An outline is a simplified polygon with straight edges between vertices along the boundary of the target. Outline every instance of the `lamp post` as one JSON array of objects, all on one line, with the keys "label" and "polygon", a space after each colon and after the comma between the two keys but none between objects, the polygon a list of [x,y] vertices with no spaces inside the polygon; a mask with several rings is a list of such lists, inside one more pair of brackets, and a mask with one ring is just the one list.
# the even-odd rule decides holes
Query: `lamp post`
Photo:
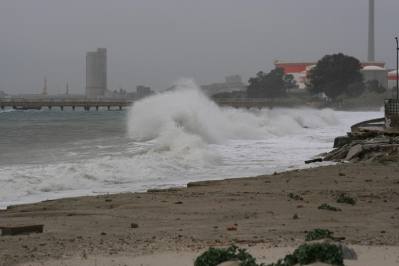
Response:
[{"label": "lamp post", "polygon": [[396,50],[396,93],[397,91],[396,98],[397,102],[399,99],[399,44],[398,37],[395,37],[397,47]]}]

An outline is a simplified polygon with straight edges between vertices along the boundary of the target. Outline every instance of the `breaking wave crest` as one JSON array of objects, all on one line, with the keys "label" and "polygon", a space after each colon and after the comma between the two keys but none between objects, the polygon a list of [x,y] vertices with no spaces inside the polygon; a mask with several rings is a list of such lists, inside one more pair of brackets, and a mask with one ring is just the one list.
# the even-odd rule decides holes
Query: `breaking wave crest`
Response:
[{"label": "breaking wave crest", "polygon": [[339,122],[332,110],[296,109],[257,109],[249,110],[219,107],[202,93],[196,84],[190,80],[181,80],[176,85],[174,90],[150,97],[138,102],[131,108],[128,120],[128,131],[129,137],[136,141],[154,141],[158,149],[165,150],[178,149],[178,150],[202,147],[207,144],[222,144],[229,140],[244,139],[264,139],[268,137],[297,134],[307,129],[334,125]]}]

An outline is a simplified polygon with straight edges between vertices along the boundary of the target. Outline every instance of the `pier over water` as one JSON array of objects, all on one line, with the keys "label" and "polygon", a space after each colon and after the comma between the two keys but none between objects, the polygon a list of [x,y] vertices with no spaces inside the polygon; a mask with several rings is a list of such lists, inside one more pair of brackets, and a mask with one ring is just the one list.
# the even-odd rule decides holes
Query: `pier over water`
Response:
[{"label": "pier over water", "polygon": [[[11,108],[21,110],[39,110],[45,108],[51,110],[55,108],[62,110],[65,108],[69,108],[73,110],[77,108],[82,108],[87,111],[92,109],[97,110],[100,108],[106,108],[109,110],[121,110],[134,104],[135,100],[123,99],[88,99],[84,98],[78,99],[63,99],[41,98],[36,99],[16,98],[0,98],[0,109]],[[220,106],[226,106],[236,108],[243,108],[247,109],[254,108],[260,108],[287,107],[304,106],[318,108],[323,104],[319,102],[310,102],[306,103],[293,101],[292,99],[278,99],[278,100],[262,98],[217,98],[212,100]]]},{"label": "pier over water", "polygon": [[60,110],[64,110],[64,108],[71,108],[73,111],[77,108],[82,108],[87,111],[91,109],[99,110],[99,108],[104,107],[109,110],[113,109],[120,110],[133,104],[133,100],[109,99],[103,99],[99,100],[95,99],[33,99],[17,98],[1,99],[0,97],[0,108],[3,109],[7,108],[11,108],[19,110],[30,110],[28,109],[39,110],[47,107],[50,111],[53,108],[59,108]]}]

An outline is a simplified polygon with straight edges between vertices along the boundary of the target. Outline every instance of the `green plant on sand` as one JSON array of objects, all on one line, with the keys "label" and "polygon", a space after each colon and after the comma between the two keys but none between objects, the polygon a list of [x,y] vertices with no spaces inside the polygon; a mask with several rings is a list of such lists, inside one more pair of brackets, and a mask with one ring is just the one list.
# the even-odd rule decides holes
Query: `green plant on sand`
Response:
[{"label": "green plant on sand", "polygon": [[284,259],[280,259],[277,263],[267,265],[270,266],[293,266],[298,264],[301,265],[307,265],[316,262],[321,262],[333,265],[340,266],[344,266],[343,259],[343,253],[341,247],[333,244],[325,243],[316,243],[312,244],[304,244],[300,246],[291,254],[287,255]]},{"label": "green plant on sand", "polygon": [[295,193],[289,193],[288,196],[290,198],[297,201],[303,201],[303,197],[302,197],[299,195],[293,194]]},{"label": "green plant on sand", "polygon": [[241,266],[285,266],[306,265],[317,262],[325,263],[337,266],[344,266],[343,259],[343,252],[341,247],[337,245],[328,243],[314,243],[310,244],[304,244],[298,247],[293,253],[286,256],[275,263],[266,265],[262,263],[257,265],[255,258],[244,249],[240,249],[234,245],[226,249],[220,248],[210,248],[195,260],[194,266],[216,266],[227,261],[239,261]]},{"label": "green plant on sand", "polygon": [[333,237],[333,232],[327,229],[322,229],[318,228],[311,231],[307,232],[305,239],[307,241],[311,241],[325,239],[332,239]]},{"label": "green plant on sand", "polygon": [[341,209],[330,205],[325,203],[322,204],[317,208],[321,210],[338,211],[341,211]]},{"label": "green plant on sand", "polygon": [[347,204],[354,205],[356,204],[356,200],[348,195],[347,195],[344,193],[343,193],[339,195],[337,199],[337,203],[343,203]]},{"label": "green plant on sand", "polygon": [[239,261],[241,266],[264,266],[264,264],[257,264],[255,258],[244,249],[241,249],[233,245],[226,249],[220,248],[210,248],[195,260],[194,266],[216,266],[221,263],[228,261]]}]

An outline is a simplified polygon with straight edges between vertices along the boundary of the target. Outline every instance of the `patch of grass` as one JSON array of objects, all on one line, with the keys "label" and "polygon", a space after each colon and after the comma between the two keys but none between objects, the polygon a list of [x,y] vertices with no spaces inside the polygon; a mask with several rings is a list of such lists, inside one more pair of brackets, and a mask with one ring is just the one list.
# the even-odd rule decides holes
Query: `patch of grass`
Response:
[{"label": "patch of grass", "polygon": [[241,266],[266,266],[263,264],[257,264],[255,258],[244,249],[241,249],[233,245],[226,249],[220,248],[210,248],[196,259],[193,266],[216,266],[221,263],[228,261],[239,261]]},{"label": "patch of grass", "polygon": [[311,241],[325,239],[329,239],[333,238],[333,232],[332,232],[327,229],[318,229],[320,228],[307,232],[305,239],[307,241]]},{"label": "patch of grass", "polygon": [[354,205],[356,204],[356,200],[348,195],[344,193],[343,193],[339,195],[337,199],[337,203],[342,203],[347,204]]},{"label": "patch of grass", "polygon": [[284,258],[273,264],[269,264],[268,266],[293,266],[298,264],[301,265],[307,265],[316,262],[320,262],[338,266],[344,266],[343,259],[343,254],[342,249],[338,246],[333,244],[325,243],[317,243],[313,244],[304,244],[300,246],[295,250],[293,254],[289,254]]},{"label": "patch of grass", "polygon": [[341,209],[330,205],[325,203],[321,204],[318,208],[318,209],[323,210],[336,211],[334,212],[341,211]]},{"label": "patch of grass", "polygon": [[294,193],[289,193],[288,196],[290,198],[297,201],[302,201],[304,200],[303,197],[299,196],[301,195],[292,194]]}]

